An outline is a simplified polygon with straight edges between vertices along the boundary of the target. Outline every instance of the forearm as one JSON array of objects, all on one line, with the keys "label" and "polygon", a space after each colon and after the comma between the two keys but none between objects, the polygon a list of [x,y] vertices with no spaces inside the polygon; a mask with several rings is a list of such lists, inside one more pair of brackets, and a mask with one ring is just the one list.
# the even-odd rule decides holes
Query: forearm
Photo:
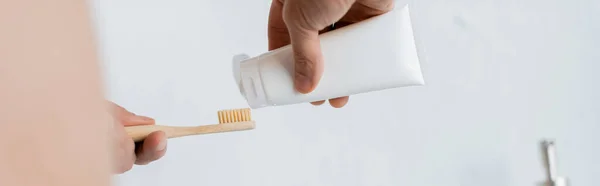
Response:
[{"label": "forearm", "polygon": [[108,186],[110,182],[109,137],[108,139],[109,119],[104,106],[94,41],[85,0],[60,0],[54,1],[32,0],[0,0],[0,150],[0,185],[13,186],[43,185],[52,186],[80,185],[99,186]]}]

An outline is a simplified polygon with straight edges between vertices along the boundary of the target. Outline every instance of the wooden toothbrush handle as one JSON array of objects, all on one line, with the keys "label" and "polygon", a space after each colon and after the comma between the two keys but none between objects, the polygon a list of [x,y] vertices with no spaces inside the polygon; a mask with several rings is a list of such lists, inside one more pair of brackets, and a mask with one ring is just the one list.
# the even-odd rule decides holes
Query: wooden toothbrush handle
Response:
[{"label": "wooden toothbrush handle", "polygon": [[147,136],[153,132],[158,131],[162,131],[166,133],[167,138],[173,138],[192,135],[196,135],[216,133],[247,130],[255,129],[255,123],[256,122],[252,121],[245,122],[227,123],[210,125],[190,127],[172,126],[151,125],[129,126],[124,128],[128,134],[135,142],[139,142],[144,140]]}]

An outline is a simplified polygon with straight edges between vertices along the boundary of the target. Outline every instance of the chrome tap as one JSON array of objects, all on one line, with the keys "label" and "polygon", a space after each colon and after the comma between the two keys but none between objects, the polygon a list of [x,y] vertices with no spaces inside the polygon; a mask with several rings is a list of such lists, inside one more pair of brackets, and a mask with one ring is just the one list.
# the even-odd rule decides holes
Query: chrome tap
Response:
[{"label": "chrome tap", "polygon": [[543,140],[541,143],[544,165],[546,172],[546,180],[544,184],[546,186],[568,186],[568,182],[567,178],[559,176],[557,170],[558,170],[557,165],[556,149],[555,142],[552,140]]}]

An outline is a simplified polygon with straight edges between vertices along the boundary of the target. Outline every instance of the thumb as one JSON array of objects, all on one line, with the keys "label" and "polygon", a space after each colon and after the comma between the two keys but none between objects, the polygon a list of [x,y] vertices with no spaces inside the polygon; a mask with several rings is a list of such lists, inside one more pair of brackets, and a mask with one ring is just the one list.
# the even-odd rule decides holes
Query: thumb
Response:
[{"label": "thumb", "polygon": [[319,30],[323,29],[327,26],[342,18],[352,5],[354,0],[335,0],[320,1],[314,0],[310,1],[306,0],[287,0],[283,6],[283,18],[289,33],[295,63],[294,68],[294,83],[296,88],[299,92],[306,93],[312,92],[316,87],[320,80],[324,69],[324,65],[319,38]]},{"label": "thumb", "polygon": [[302,93],[308,93],[314,90],[321,78],[323,71],[323,62],[319,39],[318,36],[318,31],[314,31],[297,28],[290,28],[289,30],[294,57],[294,83],[297,90]]},{"label": "thumb", "polygon": [[318,27],[310,20],[305,16],[306,12],[301,11],[304,6],[300,3],[298,3],[303,1],[288,1],[284,4],[283,19],[288,30],[290,40],[294,58],[294,83],[296,90],[302,93],[308,93],[313,91],[317,85],[321,77],[323,70],[323,62],[320,44]]}]

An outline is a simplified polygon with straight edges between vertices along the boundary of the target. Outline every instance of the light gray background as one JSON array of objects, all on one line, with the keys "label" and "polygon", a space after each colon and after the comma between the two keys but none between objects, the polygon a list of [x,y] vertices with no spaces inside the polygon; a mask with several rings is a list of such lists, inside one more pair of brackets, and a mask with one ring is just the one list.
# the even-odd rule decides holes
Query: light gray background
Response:
[{"label": "light gray background", "polygon": [[[600,144],[600,77],[598,73],[600,57],[600,1],[588,0],[416,0],[408,1],[422,58],[421,64],[427,85],[379,92],[351,97],[349,104],[344,109],[334,109],[328,106],[316,107],[306,104],[255,110],[253,115],[258,123],[255,131],[181,138],[169,140],[167,156],[147,166],[138,166],[128,173],[116,177],[115,182],[123,186],[157,186],[240,185],[244,186],[295,185],[351,185],[470,186],[533,186],[543,179],[537,140],[547,137],[558,139],[560,173],[569,176],[574,186],[600,185]],[[266,26],[270,1],[264,0],[95,0],[93,4],[97,17],[97,27],[110,99],[136,113],[155,117],[161,125],[197,125],[217,122],[216,110],[246,106],[235,86],[231,72],[231,57],[238,53],[259,54],[267,50]]]}]

